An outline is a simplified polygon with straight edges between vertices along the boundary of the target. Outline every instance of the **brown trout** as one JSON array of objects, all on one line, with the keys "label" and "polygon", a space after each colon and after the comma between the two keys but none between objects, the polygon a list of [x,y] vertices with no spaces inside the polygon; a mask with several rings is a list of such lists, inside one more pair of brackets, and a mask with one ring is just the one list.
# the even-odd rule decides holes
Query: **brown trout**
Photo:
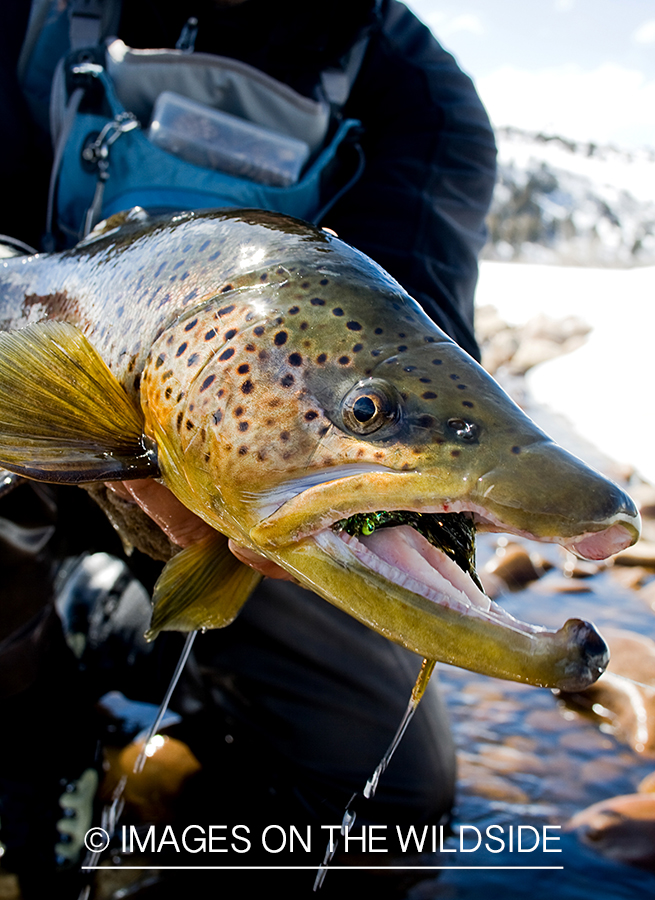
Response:
[{"label": "brown trout", "polygon": [[637,509],[626,493],[552,442],[504,393],[491,377],[435,325],[398,284],[374,262],[326,232],[287,217],[259,211],[210,211],[150,219],[135,210],[107,221],[72,251],[4,260],[0,274],[0,464],[10,471],[40,480],[79,483],[157,477],[189,508],[215,529],[214,536],[175,555],[166,566],[155,590],[151,637],[163,629],[191,630],[221,627],[232,621],[260,578],[227,550],[228,537],[281,565],[301,583],[382,634],[421,655],[499,677],[576,691],[594,682],[608,662],[606,645],[591,624],[571,619],[556,633],[515,620],[480,590],[473,562],[473,530],[502,531],[560,544],[584,557],[602,559],[634,542],[640,533]]}]

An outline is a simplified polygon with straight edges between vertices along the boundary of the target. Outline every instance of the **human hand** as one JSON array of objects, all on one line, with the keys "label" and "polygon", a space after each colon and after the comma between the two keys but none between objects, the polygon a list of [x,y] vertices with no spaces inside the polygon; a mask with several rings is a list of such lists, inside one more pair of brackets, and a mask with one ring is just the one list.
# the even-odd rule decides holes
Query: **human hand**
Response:
[{"label": "human hand", "polygon": [[[183,505],[165,486],[151,479],[139,479],[123,482],[115,482],[107,483],[107,487],[124,499],[137,503],[140,507],[164,532],[171,541],[183,549],[201,540],[214,530],[209,525]],[[265,576],[282,580],[293,580],[292,576],[275,563],[240,545],[233,540],[229,540],[229,548],[236,558]]]}]

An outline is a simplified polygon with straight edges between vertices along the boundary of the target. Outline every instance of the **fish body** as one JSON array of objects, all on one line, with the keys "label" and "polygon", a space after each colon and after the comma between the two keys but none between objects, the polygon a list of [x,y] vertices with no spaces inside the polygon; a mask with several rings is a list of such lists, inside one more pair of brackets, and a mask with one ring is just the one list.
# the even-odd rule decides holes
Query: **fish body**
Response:
[{"label": "fish body", "polygon": [[[574,619],[555,633],[516,621],[487,599],[462,561],[465,552],[431,534],[444,527],[465,543],[469,528],[505,531],[561,544],[584,556],[601,559],[637,540],[640,520],[626,493],[556,445],[528,419],[481,367],[446,336],[394,279],[368,258],[322,230],[278,214],[228,209],[147,220],[136,211],[110,220],[71,252],[5,261],[0,275],[0,405],[0,465],[30,477],[75,482],[149,476],[159,477],[185,505],[223,535],[285,567],[296,579],[379,632],[422,655],[502,677],[569,689],[592,683],[607,664],[606,646],[591,625]],[[225,544],[186,550],[165,567],[151,629],[215,627],[229,623],[254,584],[250,570],[229,569]],[[127,395],[126,420],[104,444],[103,422],[120,420],[114,383]],[[58,374],[61,387],[41,396],[52,375]],[[218,577],[226,581],[235,601],[215,587]],[[20,378],[33,380],[20,397]],[[413,513],[428,523],[422,534]],[[30,359],[16,375],[17,359]],[[191,571],[207,575],[201,586]]]}]

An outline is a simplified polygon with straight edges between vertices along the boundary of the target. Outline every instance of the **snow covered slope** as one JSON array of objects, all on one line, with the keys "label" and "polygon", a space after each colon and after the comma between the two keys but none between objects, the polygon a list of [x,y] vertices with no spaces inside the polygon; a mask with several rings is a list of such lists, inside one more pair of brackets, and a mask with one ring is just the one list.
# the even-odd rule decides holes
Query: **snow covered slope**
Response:
[{"label": "snow covered slope", "polygon": [[655,150],[623,151],[611,146],[603,146],[522,131],[514,128],[504,128],[497,131],[499,154],[499,179],[489,220],[490,241],[482,255],[487,259],[611,267],[655,264]]}]

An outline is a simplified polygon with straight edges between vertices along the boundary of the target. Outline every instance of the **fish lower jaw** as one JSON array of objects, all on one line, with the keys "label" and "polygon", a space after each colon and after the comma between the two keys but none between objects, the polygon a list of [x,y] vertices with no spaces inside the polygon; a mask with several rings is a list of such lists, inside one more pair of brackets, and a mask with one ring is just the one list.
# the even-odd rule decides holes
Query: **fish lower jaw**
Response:
[{"label": "fish lower jaw", "polygon": [[517,620],[495,603],[476,586],[468,574],[444,553],[435,547],[411,527],[403,525],[379,530],[370,536],[353,536],[346,532],[322,531],[314,536],[315,543],[325,552],[347,566],[355,561],[375,576],[411,593],[416,594],[440,607],[464,616],[471,616],[530,635],[543,632],[544,628]]}]

